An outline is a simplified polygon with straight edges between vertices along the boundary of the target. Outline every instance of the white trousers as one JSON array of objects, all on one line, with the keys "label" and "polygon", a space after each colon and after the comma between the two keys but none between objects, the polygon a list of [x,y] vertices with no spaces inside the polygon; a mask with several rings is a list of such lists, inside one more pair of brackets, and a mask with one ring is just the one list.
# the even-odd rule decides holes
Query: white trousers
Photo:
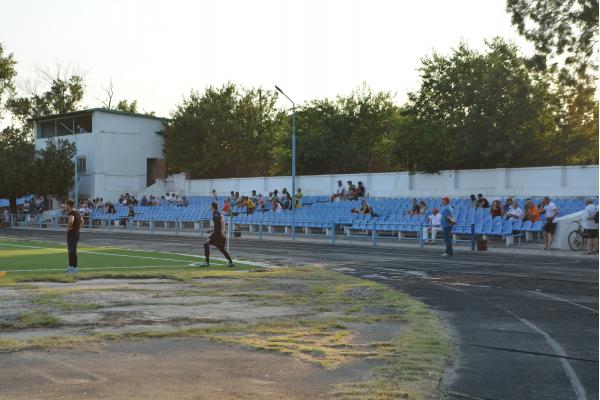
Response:
[{"label": "white trousers", "polygon": [[431,240],[435,240],[436,238],[436,234],[439,232],[441,232],[441,228],[437,227],[424,227],[423,230],[423,236],[424,240],[429,240],[429,233],[431,233]]}]

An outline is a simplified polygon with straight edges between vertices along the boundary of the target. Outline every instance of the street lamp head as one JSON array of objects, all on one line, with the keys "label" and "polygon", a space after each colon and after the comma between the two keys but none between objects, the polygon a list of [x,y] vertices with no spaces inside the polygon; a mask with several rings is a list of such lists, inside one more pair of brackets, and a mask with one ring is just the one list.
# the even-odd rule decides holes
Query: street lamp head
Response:
[{"label": "street lamp head", "polygon": [[283,94],[284,94],[282,90],[276,85],[275,86],[276,90]]}]

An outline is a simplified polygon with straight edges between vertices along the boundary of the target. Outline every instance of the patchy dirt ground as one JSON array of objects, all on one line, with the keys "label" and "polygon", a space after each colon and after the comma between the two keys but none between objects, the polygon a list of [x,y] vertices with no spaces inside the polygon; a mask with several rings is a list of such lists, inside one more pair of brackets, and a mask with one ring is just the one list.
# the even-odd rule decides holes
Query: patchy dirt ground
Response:
[{"label": "patchy dirt ground", "polygon": [[271,270],[267,272],[227,272],[203,271],[172,279],[133,279],[124,275],[119,279],[95,279],[72,282],[28,282],[0,288],[0,352],[0,398],[5,399],[70,399],[91,398],[188,399],[370,398],[425,398],[435,391],[449,349],[448,338],[436,319],[421,303],[377,284],[317,268]]}]

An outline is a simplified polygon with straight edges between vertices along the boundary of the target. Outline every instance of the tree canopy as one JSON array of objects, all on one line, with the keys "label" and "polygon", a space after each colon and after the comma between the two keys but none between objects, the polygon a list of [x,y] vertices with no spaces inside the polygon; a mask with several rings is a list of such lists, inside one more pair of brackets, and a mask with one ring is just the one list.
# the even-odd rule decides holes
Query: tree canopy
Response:
[{"label": "tree canopy", "polygon": [[[73,159],[75,155],[75,145],[65,140],[56,140],[48,139],[45,149],[36,151],[33,140],[31,119],[43,115],[73,111],[77,110],[82,100],[84,87],[82,78],[77,75],[71,75],[68,71],[58,68],[55,73],[41,72],[47,85],[46,89],[41,91],[36,87],[31,86],[20,96],[15,93],[16,63],[11,54],[4,55],[4,47],[0,43],[0,118],[9,112],[20,124],[11,124],[0,130],[0,198],[8,198],[13,212],[16,208],[16,198],[33,193],[62,197],[66,195],[73,184],[74,170]],[[4,95],[6,101],[2,101]]]},{"label": "tree canopy", "polygon": [[[302,174],[377,172],[396,170],[435,172],[445,169],[513,167],[598,163],[598,106],[592,86],[565,78],[564,72],[556,68],[541,70],[530,67],[529,60],[520,53],[515,45],[499,38],[487,42],[487,50],[475,51],[463,42],[448,55],[436,53],[424,58],[420,70],[420,87],[409,95],[405,105],[396,105],[390,92],[375,92],[364,85],[346,96],[309,101],[297,107],[297,173]],[[264,104],[258,101],[259,89],[246,90],[231,83],[219,88],[210,87],[203,93],[193,92],[176,110],[165,132],[166,154],[170,172],[184,171],[196,178],[202,178],[289,174],[291,169],[290,116],[275,106],[276,93],[269,92]]]},{"label": "tree canopy", "polygon": [[563,56],[565,67],[574,70],[580,78],[588,76],[588,72],[597,70],[598,31],[599,5],[598,0],[507,0],[507,10],[511,15],[512,22],[517,28],[519,33],[534,44],[536,51],[536,56],[533,60],[535,66],[544,68],[549,64],[556,64],[559,56]]},{"label": "tree canopy", "polygon": [[41,193],[55,196],[60,198],[65,196],[73,184],[74,168],[72,160],[75,154],[75,145],[65,140],[56,140],[49,139],[46,147],[42,150],[36,151],[33,143],[20,131],[11,126],[0,131],[0,198],[8,198],[12,210],[16,210],[16,198],[33,193]]},{"label": "tree canopy", "polygon": [[165,141],[165,152],[170,172],[185,171],[194,177],[267,175],[271,166],[273,146],[276,136],[281,134],[285,122],[284,115],[275,105],[276,93],[262,89],[244,89],[230,83],[220,87],[209,87],[201,94],[195,91],[177,107],[164,133]]}]

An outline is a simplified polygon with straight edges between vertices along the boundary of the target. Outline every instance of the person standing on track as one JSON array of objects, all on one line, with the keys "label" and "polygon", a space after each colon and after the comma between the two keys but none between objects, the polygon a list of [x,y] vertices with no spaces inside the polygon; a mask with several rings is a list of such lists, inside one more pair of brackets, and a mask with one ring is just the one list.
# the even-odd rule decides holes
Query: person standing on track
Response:
[{"label": "person standing on track", "polygon": [[446,196],[441,199],[443,204],[441,214],[441,226],[444,239],[446,246],[445,252],[441,256],[453,256],[452,239],[452,229],[455,221],[452,208],[449,203],[450,203],[450,198]]},{"label": "person standing on track", "polygon": [[211,209],[213,213],[213,221],[214,229],[209,238],[204,244],[205,262],[202,266],[207,268],[210,264],[209,260],[210,252],[209,246],[212,244],[225,256],[228,261],[228,266],[233,268],[234,264],[230,256],[225,248],[226,240],[225,226],[223,216],[218,210],[218,204],[215,202],[211,202]]},{"label": "person standing on track", "polygon": [[76,273],[78,265],[77,258],[77,245],[80,235],[80,227],[83,222],[82,218],[78,211],[75,209],[73,200],[70,199],[66,201],[66,211],[68,216],[67,231],[67,241],[69,265],[64,272],[71,273]]},{"label": "person standing on track", "polygon": [[551,201],[549,197],[545,196],[543,200],[542,205],[543,209],[539,211],[545,213],[546,221],[543,228],[544,250],[551,250],[553,242],[553,236],[555,232],[556,228],[556,222],[555,220],[558,216],[559,210],[555,203]]}]

